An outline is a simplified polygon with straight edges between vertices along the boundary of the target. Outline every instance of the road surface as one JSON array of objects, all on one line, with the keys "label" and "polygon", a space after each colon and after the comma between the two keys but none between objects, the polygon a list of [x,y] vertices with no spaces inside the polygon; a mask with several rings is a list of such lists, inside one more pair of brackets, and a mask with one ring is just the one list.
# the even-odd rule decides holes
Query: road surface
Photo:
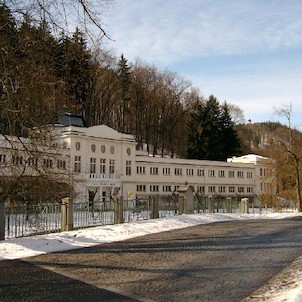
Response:
[{"label": "road surface", "polygon": [[[13,266],[17,267],[14,262],[0,262],[1,282],[0,301],[13,301],[10,297],[25,297],[22,301],[61,301],[67,301],[73,297],[70,301],[187,301],[235,302],[242,300],[287,266],[302,254],[302,216],[283,220],[256,220],[221,222],[144,236],[121,242],[110,243],[82,249],[38,256],[26,259],[29,263],[20,262],[18,266],[20,271],[18,277],[12,281],[13,269],[7,269],[7,278],[2,273],[4,264]],[[56,277],[63,279],[57,282]],[[11,292],[10,286],[15,289]]]}]

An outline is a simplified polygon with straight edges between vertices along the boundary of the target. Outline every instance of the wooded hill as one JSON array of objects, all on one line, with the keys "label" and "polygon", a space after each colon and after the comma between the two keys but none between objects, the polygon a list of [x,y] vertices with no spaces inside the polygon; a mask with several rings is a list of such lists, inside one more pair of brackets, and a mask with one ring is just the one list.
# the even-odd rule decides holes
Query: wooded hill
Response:
[{"label": "wooded hill", "polygon": [[[284,140],[284,138],[288,138],[289,134],[289,127],[278,122],[267,121],[267,122],[256,123],[252,123],[240,124],[235,126],[240,142],[243,154],[254,153],[264,156],[270,156],[271,148],[280,142],[280,140]],[[296,136],[300,136],[302,133],[297,130],[293,130]]]},{"label": "wooded hill", "polygon": [[84,34],[78,29],[72,34],[53,34],[46,21],[34,22],[29,14],[24,14],[22,18],[17,20],[7,6],[0,4],[0,134],[31,137],[32,129],[57,122],[57,112],[69,111],[83,116],[88,126],[103,124],[122,132],[134,134],[139,147],[146,145],[150,154],[176,156],[199,159],[224,160],[231,156],[252,153],[268,156],[276,160],[276,176],[278,180],[277,194],[293,199],[293,192],[297,192],[297,200],[301,201],[300,182],[300,173],[302,154],[301,133],[292,129],[273,122],[254,124],[238,124],[242,119],[242,111],[238,107],[225,102],[221,103],[212,95],[206,98],[188,81],[168,70],[162,71],[141,61],[131,63],[122,55],[117,59],[113,54],[98,47],[89,47]]},{"label": "wooded hill", "polygon": [[[139,148],[144,144],[152,155],[166,155],[197,158],[224,160],[229,156],[238,154],[238,139],[232,131],[234,124],[230,104],[225,103],[221,104],[213,95],[205,99],[196,88],[192,87],[191,83],[169,70],[161,71],[140,61],[130,64],[122,54],[118,60],[113,54],[98,48],[90,48],[82,32],[78,29],[72,34],[53,35],[46,22],[34,23],[28,15],[18,22],[7,7],[0,4],[0,132],[8,135],[29,136],[32,128],[55,122],[57,113],[65,110],[82,115],[88,126],[104,124],[121,132],[130,133],[135,136]],[[227,132],[233,142],[225,145],[223,152],[214,152],[213,147],[221,146]],[[197,114],[206,117],[206,124],[201,118],[196,125]],[[201,150],[201,145],[206,146],[207,150]]]},{"label": "wooded hill", "polygon": [[[273,204],[271,205],[279,204],[280,198],[286,200],[291,200],[295,202],[300,212],[301,210],[301,181],[302,159],[302,133],[299,131],[290,127],[283,125],[277,122],[265,122],[261,123],[249,124],[235,126],[240,140],[244,153],[254,153],[274,159],[275,163],[273,171],[276,182],[276,188],[275,188],[271,188],[271,192],[266,192],[266,201],[268,205]],[[276,189],[277,195],[274,193]]]}]

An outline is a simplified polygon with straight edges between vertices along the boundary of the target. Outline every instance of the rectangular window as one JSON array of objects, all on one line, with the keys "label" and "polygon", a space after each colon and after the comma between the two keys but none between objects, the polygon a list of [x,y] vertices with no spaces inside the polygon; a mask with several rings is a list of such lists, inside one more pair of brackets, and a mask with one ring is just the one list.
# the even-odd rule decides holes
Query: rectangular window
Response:
[{"label": "rectangular window", "polygon": [[172,190],[171,186],[163,186],[163,192],[172,192]]},{"label": "rectangular window", "polygon": [[6,155],[4,154],[0,154],[0,163],[5,163],[6,161]]},{"label": "rectangular window", "polygon": [[206,192],[205,191],[205,187],[203,186],[197,186],[197,192],[202,193]]},{"label": "rectangular window", "polygon": [[100,172],[101,174],[105,174],[106,172],[106,159],[102,158],[100,158]]},{"label": "rectangular window", "polygon": [[66,161],[62,160],[59,159],[57,162],[57,168],[60,170],[66,170]]},{"label": "rectangular window", "polygon": [[235,172],[233,171],[228,171],[228,177],[230,178],[234,178],[235,176]]},{"label": "rectangular window", "polygon": [[208,188],[208,192],[211,193],[217,192],[216,191],[216,187],[214,186],[209,186]]},{"label": "rectangular window", "polygon": [[219,193],[225,193],[226,191],[226,190],[225,186],[219,186],[218,189]]},{"label": "rectangular window", "polygon": [[36,158],[31,158],[33,157],[29,158],[28,157],[27,162],[28,166],[37,166],[38,164],[38,159]]},{"label": "rectangular window", "polygon": [[263,170],[264,169],[260,168],[260,176],[263,176]]},{"label": "rectangular window", "polygon": [[249,193],[253,193],[253,187],[247,187],[247,192]]},{"label": "rectangular window", "polygon": [[17,165],[15,166],[22,165],[23,163],[23,158],[22,156],[14,155],[13,154],[12,159],[13,165]]},{"label": "rectangular window", "polygon": [[247,178],[253,178],[253,172],[247,172]]},{"label": "rectangular window", "polygon": [[137,192],[146,192],[146,186],[144,185],[137,185]]},{"label": "rectangular window", "polygon": [[115,172],[115,160],[111,159],[110,158],[109,165],[109,174],[114,174]]},{"label": "rectangular window", "polygon": [[145,174],[145,167],[143,166],[137,166],[137,174]]},{"label": "rectangular window", "polygon": [[194,176],[194,169],[188,168],[186,170],[186,175],[189,176]]},{"label": "rectangular window", "polygon": [[95,174],[96,172],[96,158],[90,158],[90,172],[91,174]]},{"label": "rectangular window", "polygon": [[175,168],[175,172],[174,170],[175,174],[176,175],[181,176],[182,174],[182,169],[180,168]]},{"label": "rectangular window", "polygon": [[235,187],[234,186],[230,186],[229,189],[229,193],[235,193]]},{"label": "rectangular window", "polygon": [[150,185],[150,192],[159,192],[159,186],[157,185]]},{"label": "rectangular window", "polygon": [[126,175],[131,175],[131,161],[130,160],[126,160]]},{"label": "rectangular window", "polygon": [[244,172],[242,171],[237,171],[237,177],[239,178],[243,178],[244,176]]},{"label": "rectangular window", "polygon": [[153,175],[158,175],[158,167],[150,167],[150,174]]},{"label": "rectangular window", "polygon": [[197,172],[197,176],[204,176],[204,169],[198,169]]},{"label": "rectangular window", "polygon": [[74,172],[77,173],[81,173],[81,156],[75,156],[74,161]]},{"label": "rectangular window", "polygon": [[225,177],[225,171],[223,170],[221,170],[217,173],[219,173],[219,177]]},{"label": "rectangular window", "polygon": [[170,175],[170,168],[166,167],[165,167],[161,170],[163,171],[163,175]]},{"label": "rectangular window", "polygon": [[209,170],[208,172],[208,176],[211,177],[215,177],[215,170]]},{"label": "rectangular window", "polygon": [[238,187],[238,193],[244,193],[244,187]]},{"label": "rectangular window", "polygon": [[43,166],[47,168],[52,168],[53,166],[53,161],[50,159],[43,159]]}]

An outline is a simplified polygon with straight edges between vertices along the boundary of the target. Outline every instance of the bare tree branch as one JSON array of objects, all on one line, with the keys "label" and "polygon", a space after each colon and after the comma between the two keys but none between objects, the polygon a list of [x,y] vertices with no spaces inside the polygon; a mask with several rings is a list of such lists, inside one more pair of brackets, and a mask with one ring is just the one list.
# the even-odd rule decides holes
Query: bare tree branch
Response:
[{"label": "bare tree branch", "polygon": [[25,15],[30,17],[33,22],[39,23],[43,21],[52,26],[53,30],[61,32],[61,31],[70,33],[76,29],[77,27],[85,31],[90,38],[94,37],[98,39],[105,38],[103,37],[109,38],[105,29],[105,26],[102,21],[102,17],[108,9],[108,8],[114,4],[115,0],[55,0],[51,1],[39,0],[8,0],[4,2],[9,8],[17,19],[22,20]]}]

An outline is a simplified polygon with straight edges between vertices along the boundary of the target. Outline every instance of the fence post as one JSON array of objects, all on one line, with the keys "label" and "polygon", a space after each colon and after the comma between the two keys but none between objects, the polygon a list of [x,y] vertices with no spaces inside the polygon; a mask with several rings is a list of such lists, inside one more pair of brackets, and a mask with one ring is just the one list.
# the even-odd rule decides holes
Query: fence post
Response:
[{"label": "fence post", "polygon": [[119,224],[123,223],[123,197],[121,196],[116,195],[115,197],[114,195],[114,224]]},{"label": "fence post", "polygon": [[157,195],[155,196],[150,196],[151,208],[151,219],[155,219],[159,218],[159,196]]},{"label": "fence post", "polygon": [[184,205],[185,201],[184,199],[184,195],[178,195],[178,207],[179,215],[182,215],[184,212]]},{"label": "fence post", "polygon": [[232,213],[232,201],[231,197],[227,197],[225,201],[226,201],[226,212],[228,213]]},{"label": "fence post", "polygon": [[0,193],[0,240],[5,240],[5,199]]},{"label": "fence post", "polygon": [[214,213],[214,205],[213,203],[214,201],[211,195],[209,195],[207,199],[208,201],[208,209],[209,213]]},{"label": "fence post", "polygon": [[247,198],[242,198],[241,201],[241,213],[249,214],[249,199]]},{"label": "fence post", "polygon": [[73,230],[73,217],[74,213],[73,208],[73,199],[69,197],[67,197],[62,199],[61,216],[61,231],[68,231]]}]

